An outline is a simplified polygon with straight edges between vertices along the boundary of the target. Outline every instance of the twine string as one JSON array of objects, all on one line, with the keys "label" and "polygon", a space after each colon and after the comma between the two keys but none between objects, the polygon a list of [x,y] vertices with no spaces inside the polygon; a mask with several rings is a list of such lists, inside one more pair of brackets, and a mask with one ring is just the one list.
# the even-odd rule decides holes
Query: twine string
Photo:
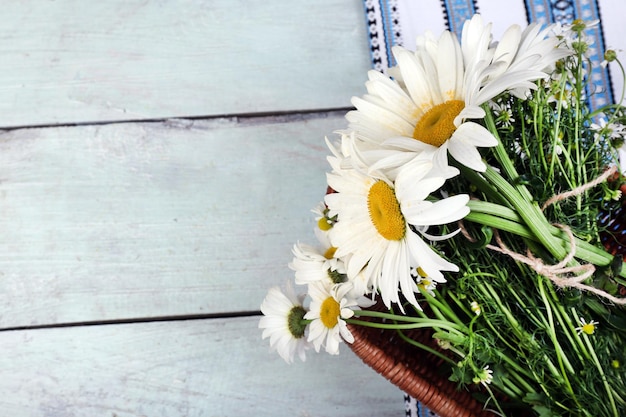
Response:
[{"label": "twine string", "polygon": [[506,246],[497,233],[495,233],[495,239],[498,245],[485,245],[489,249],[504,254],[518,261],[527,265],[537,273],[547,278],[560,288],[574,288],[591,293],[608,300],[618,305],[626,305],[626,298],[619,298],[612,295],[601,289],[585,284],[584,281],[591,277],[594,273],[596,269],[593,264],[586,264],[571,266],[566,266],[574,257],[576,250],[575,237],[569,228],[563,225],[555,225],[562,229],[568,236],[570,240],[570,250],[561,262],[553,265],[548,265],[528,251],[526,256],[511,250]]},{"label": "twine string", "polygon": [[617,172],[617,167],[614,165],[609,168],[602,174],[595,179],[587,183],[580,186],[569,191],[557,194],[548,199],[541,208],[542,212],[549,206],[555,203],[566,199],[575,196],[579,195],[583,193],[589,189],[594,187],[605,181]]},{"label": "twine string", "polygon": [[[494,235],[497,245],[487,244],[486,248],[506,255],[517,261],[525,264],[539,274],[547,278],[559,288],[574,288],[597,295],[618,305],[626,305],[626,298],[618,298],[602,290],[583,283],[595,273],[596,269],[593,264],[582,264],[571,266],[567,265],[574,259],[576,251],[576,243],[574,235],[569,227],[559,224],[554,225],[563,230],[569,239],[570,249],[565,257],[557,264],[549,265],[533,255],[530,250],[524,255],[509,249],[495,230]],[[554,203],[583,193],[587,190],[603,182],[617,171],[617,167],[613,166],[594,180],[570,191],[558,194],[547,200],[542,207],[542,211],[547,207]],[[471,242],[477,241],[467,232],[461,220],[459,221],[460,230],[464,237]]]}]

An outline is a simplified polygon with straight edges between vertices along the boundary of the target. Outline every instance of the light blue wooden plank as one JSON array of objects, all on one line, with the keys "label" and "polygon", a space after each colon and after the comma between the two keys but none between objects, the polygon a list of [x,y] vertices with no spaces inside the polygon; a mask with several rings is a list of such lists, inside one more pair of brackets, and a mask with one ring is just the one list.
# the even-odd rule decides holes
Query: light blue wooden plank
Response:
[{"label": "light blue wooden plank", "polygon": [[222,119],[210,121],[171,121],[163,123],[127,123],[99,126],[15,130],[0,134],[0,248],[0,328],[61,323],[258,310],[267,289],[292,277],[286,265],[291,259],[291,247],[296,241],[313,239],[314,220],[310,210],[323,199],[327,166],[324,136],[345,125],[342,113],[326,115],[294,116],[280,118]]},{"label": "light blue wooden plank", "polygon": [[0,127],[27,125],[234,114],[346,107],[352,95],[361,94],[369,59],[362,0],[281,1],[201,0],[106,0],[95,2],[76,0],[38,1],[3,2],[0,17]]},{"label": "light blue wooden plank", "polygon": [[343,345],[339,356],[311,353],[305,363],[286,364],[275,354],[268,353],[266,341],[261,342],[256,318],[228,319],[79,327],[9,332],[0,332],[0,351],[7,353],[0,357],[0,408],[3,414],[18,417],[94,417],[180,416],[191,417],[257,416],[358,417],[368,416],[397,417],[403,413],[402,393],[365,365]]}]

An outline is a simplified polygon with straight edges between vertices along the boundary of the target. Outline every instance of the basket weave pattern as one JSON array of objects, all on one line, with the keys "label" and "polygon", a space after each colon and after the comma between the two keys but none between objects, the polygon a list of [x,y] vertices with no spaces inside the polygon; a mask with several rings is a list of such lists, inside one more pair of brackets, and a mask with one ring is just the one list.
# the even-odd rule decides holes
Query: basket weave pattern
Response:
[{"label": "basket weave pattern", "polygon": [[[406,342],[400,338],[394,330],[386,330],[356,325],[348,325],[354,337],[354,343],[349,345],[353,352],[372,368],[406,393],[417,399],[428,408],[442,417],[495,417],[493,413],[483,410],[483,405],[475,399],[469,391],[457,389],[457,384],[447,379],[444,360],[436,356]],[[409,337],[432,348],[443,352],[431,337],[432,331],[428,329],[415,329],[404,333]],[[385,308],[380,303],[371,308],[381,310]],[[361,320],[368,319],[361,316]]]}]

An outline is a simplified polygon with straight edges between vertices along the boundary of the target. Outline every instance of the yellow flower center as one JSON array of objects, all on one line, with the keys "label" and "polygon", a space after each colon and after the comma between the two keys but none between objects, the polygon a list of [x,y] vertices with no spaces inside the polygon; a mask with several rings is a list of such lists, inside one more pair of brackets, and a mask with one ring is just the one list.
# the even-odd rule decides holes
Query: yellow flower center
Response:
[{"label": "yellow flower center", "polygon": [[417,284],[418,286],[419,287],[423,289],[426,289],[431,285],[431,281],[427,279],[423,279]]},{"label": "yellow flower center", "polygon": [[337,249],[336,247],[331,246],[325,251],[324,256],[327,260],[333,259]]},{"label": "yellow flower center", "polygon": [[370,218],[372,222],[379,234],[388,240],[400,240],[404,238],[406,230],[406,223],[400,209],[400,205],[395,195],[393,188],[383,181],[377,181],[370,189],[368,193],[368,207]]},{"label": "yellow flower center", "polygon": [[325,326],[330,329],[335,327],[338,323],[340,312],[340,305],[333,297],[329,297],[322,302],[320,312],[320,319]]},{"label": "yellow flower center", "polygon": [[326,217],[321,217],[318,221],[318,226],[320,230],[326,231],[330,230],[332,228],[332,224],[330,223]]},{"label": "yellow flower center", "polygon": [[439,147],[449,140],[456,129],[454,124],[454,120],[464,108],[465,104],[462,100],[450,100],[435,106],[426,112],[417,123],[414,130],[413,137],[415,139],[433,146]]},{"label": "yellow flower center", "polygon": [[588,324],[584,324],[581,328],[582,332],[586,333],[587,335],[591,335],[594,333],[595,329],[595,324],[591,323],[586,323]]}]

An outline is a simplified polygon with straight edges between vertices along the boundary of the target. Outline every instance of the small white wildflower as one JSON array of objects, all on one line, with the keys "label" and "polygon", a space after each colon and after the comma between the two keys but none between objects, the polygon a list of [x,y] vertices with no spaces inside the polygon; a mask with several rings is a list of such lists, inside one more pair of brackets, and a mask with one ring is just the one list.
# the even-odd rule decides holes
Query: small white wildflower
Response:
[{"label": "small white wildflower", "polygon": [[481,307],[478,302],[474,301],[472,301],[470,305],[470,309],[478,316],[482,313]]},{"label": "small white wildflower", "polygon": [[487,365],[473,378],[473,382],[477,384],[481,384],[486,385],[491,383],[493,379],[493,371],[489,369],[489,365]]},{"label": "small white wildflower", "polygon": [[581,316],[580,319],[581,326],[577,327],[576,329],[578,333],[579,334],[586,333],[584,334],[591,335],[595,333],[596,327],[599,323],[597,321],[591,320],[591,321],[587,323],[585,319]]},{"label": "small white wildflower", "polygon": [[590,125],[590,129],[595,132],[594,135],[594,139],[597,141],[603,139],[609,140],[622,138],[626,133],[626,126],[620,123],[616,122],[609,122],[604,118],[600,118],[597,123],[593,123]]},{"label": "small white wildflower", "polygon": [[416,279],[416,283],[418,288],[425,291],[432,296],[434,296],[434,291],[436,288],[436,281],[430,279],[423,269],[419,267],[415,268],[411,268],[411,276]]},{"label": "small white wildflower", "polygon": [[499,104],[495,102],[491,102],[490,106],[495,114],[496,118],[496,123],[500,126],[506,128],[510,127],[515,120],[511,107],[506,103]]}]

